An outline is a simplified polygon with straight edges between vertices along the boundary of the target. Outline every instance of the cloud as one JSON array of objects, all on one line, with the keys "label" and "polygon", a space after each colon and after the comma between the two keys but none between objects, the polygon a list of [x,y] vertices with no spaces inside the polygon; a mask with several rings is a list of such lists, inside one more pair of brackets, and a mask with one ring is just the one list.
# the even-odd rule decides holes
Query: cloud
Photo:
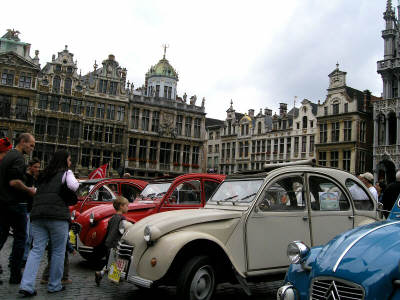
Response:
[{"label": "cloud", "polygon": [[325,98],[328,85],[328,75],[339,61],[341,71],[346,71],[348,85],[361,90],[369,89],[376,95],[380,95],[382,82],[376,71],[376,61],[383,58],[383,42],[380,31],[384,28],[382,13],[386,7],[384,1],[343,0],[325,1],[310,0],[262,1],[211,0],[197,1],[160,0],[154,1],[80,1],[72,0],[60,6],[53,1],[23,1],[24,10],[17,10],[11,2],[2,3],[3,16],[0,34],[8,28],[14,28],[20,30],[22,41],[32,43],[32,49],[39,49],[42,66],[67,44],[83,74],[92,71],[95,59],[99,65],[112,52],[120,64],[128,69],[128,79],[137,86],[143,85],[145,74],[151,65],[156,64],[163,54],[162,44],[166,43],[170,45],[167,51],[167,57],[179,74],[178,93],[196,94],[199,99],[206,97],[206,111],[208,117],[224,119],[232,98],[236,110],[242,112],[267,107],[277,110],[279,102],[292,103],[294,96],[315,101]]}]

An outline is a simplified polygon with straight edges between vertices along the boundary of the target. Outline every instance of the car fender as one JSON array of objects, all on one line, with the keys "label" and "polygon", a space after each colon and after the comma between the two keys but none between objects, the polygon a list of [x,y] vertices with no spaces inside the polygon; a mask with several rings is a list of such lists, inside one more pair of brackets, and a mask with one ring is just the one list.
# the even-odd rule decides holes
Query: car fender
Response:
[{"label": "car fender", "polygon": [[84,237],[80,237],[82,242],[85,246],[96,247],[100,245],[101,245],[104,240],[107,230],[108,222],[110,218],[106,218],[96,222],[95,226],[89,225],[91,226]]},{"label": "car fender", "polygon": [[[161,238],[153,245],[147,248],[141,257],[135,263],[137,267],[136,271],[139,276],[154,281],[159,280],[164,276],[165,276],[179,253],[186,245],[197,240],[205,240],[216,244],[223,252],[237,271],[239,270],[236,266],[225,246],[222,242],[213,236],[206,233],[193,231],[178,231],[166,235]],[[151,262],[154,258],[158,261],[154,267]],[[243,278],[244,274],[239,273]]]}]

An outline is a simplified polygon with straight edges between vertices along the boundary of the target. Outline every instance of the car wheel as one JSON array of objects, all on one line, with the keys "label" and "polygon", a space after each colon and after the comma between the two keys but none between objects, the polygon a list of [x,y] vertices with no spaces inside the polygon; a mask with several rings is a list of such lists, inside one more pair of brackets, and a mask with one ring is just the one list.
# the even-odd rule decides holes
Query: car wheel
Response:
[{"label": "car wheel", "polygon": [[96,247],[92,253],[84,252],[79,252],[80,255],[86,260],[92,263],[99,262],[106,256],[106,249],[105,251],[104,247]]},{"label": "car wheel", "polygon": [[177,285],[177,295],[179,299],[184,300],[209,300],[213,295],[216,285],[216,276],[214,268],[207,256],[196,256],[188,261],[182,269],[178,278]]}]

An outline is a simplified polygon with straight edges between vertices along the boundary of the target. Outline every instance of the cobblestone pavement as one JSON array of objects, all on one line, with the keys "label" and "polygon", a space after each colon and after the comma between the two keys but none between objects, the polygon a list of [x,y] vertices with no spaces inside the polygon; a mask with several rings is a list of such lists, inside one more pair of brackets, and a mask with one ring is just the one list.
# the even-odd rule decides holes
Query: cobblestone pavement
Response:
[{"label": "cobblestone pavement", "polygon": [[[28,299],[41,300],[54,300],[59,299],[78,300],[119,299],[117,300],[140,299],[156,299],[171,300],[175,299],[175,288],[163,287],[154,290],[138,289],[131,284],[125,283],[118,285],[111,283],[105,277],[98,288],[94,282],[94,271],[99,269],[99,266],[91,265],[78,255],[70,257],[70,278],[73,283],[66,286],[66,290],[55,294],[47,294],[46,285],[40,285],[40,277],[47,261],[46,254],[42,262],[38,274],[36,287],[38,295]],[[280,280],[275,282],[253,285],[251,286],[252,296],[247,296],[238,285],[223,284],[218,287],[214,300],[269,300],[276,299],[276,290],[282,283]],[[8,241],[1,252],[0,257],[0,263],[3,267],[4,272],[0,277],[4,281],[0,288],[0,299],[7,300],[22,299],[18,293],[19,285],[11,285],[8,283],[9,273],[7,266],[8,262],[8,258],[11,248],[12,237],[9,237]]]}]

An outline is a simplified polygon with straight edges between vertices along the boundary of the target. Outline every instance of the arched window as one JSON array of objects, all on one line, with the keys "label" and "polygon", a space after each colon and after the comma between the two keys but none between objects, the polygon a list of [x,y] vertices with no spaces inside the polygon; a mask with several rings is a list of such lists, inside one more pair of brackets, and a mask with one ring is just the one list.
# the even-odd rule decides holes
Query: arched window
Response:
[{"label": "arched window", "polygon": [[61,80],[59,76],[55,76],[53,80],[53,85],[52,89],[54,93],[59,93],[60,91],[60,84]]},{"label": "arched window", "polygon": [[64,88],[64,94],[69,95],[71,94],[72,82],[73,81],[69,78],[67,78],[65,79]]},{"label": "arched window", "polygon": [[397,132],[397,121],[396,116],[394,112],[390,112],[388,116],[388,120],[387,120],[389,124],[388,123],[389,133],[388,135],[389,139],[388,144],[391,145],[396,144]]},{"label": "arched window", "polygon": [[386,119],[384,115],[382,114],[381,113],[378,117],[378,145],[382,145],[386,144],[385,141],[385,127]]},{"label": "arched window", "polygon": [[303,116],[302,123],[303,123],[302,126],[303,129],[307,128],[308,124],[308,121],[307,116]]}]

